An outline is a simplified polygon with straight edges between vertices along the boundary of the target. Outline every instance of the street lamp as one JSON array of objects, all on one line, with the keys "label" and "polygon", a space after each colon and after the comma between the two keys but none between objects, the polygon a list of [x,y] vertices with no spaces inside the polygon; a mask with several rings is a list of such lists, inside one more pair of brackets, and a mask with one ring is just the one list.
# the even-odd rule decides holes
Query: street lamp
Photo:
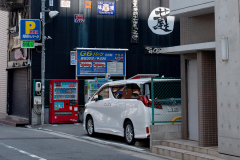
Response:
[{"label": "street lamp", "polygon": [[51,11],[48,9],[49,10],[45,10],[45,4],[46,0],[41,0],[42,4],[42,19],[41,17],[42,23],[42,52],[41,69],[41,77],[42,89],[42,93],[41,97],[42,105],[41,122],[42,126],[44,123],[44,116],[45,100],[45,94],[44,96],[45,92],[45,42],[46,38],[45,33],[45,12],[49,12],[49,17],[52,18],[58,15],[59,12],[57,11]]}]

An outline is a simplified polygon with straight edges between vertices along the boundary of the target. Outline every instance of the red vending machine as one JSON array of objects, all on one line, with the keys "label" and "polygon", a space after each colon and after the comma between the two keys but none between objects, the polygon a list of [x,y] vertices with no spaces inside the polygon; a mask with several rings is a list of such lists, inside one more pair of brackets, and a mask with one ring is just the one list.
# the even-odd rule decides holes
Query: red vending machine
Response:
[{"label": "red vending machine", "polygon": [[78,81],[76,80],[50,80],[49,91],[49,118],[49,123],[77,123],[78,121]]}]

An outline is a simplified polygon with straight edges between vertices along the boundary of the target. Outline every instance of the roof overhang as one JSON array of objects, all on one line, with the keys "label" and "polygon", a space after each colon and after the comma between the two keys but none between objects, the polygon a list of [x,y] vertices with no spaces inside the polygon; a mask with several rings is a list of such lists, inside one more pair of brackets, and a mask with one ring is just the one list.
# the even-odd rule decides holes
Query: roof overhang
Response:
[{"label": "roof overhang", "polygon": [[205,42],[207,43],[202,43],[194,44],[184,45],[171,47],[161,48],[161,54],[180,54],[195,53],[200,50],[203,51],[215,51],[216,46],[215,42]]},{"label": "roof overhang", "polygon": [[177,10],[172,9],[170,13],[171,16],[182,17],[191,17],[203,15],[207,14],[214,13],[214,9],[215,3],[216,2],[212,1],[211,2],[199,4],[200,5],[195,5],[183,8],[175,9]]}]

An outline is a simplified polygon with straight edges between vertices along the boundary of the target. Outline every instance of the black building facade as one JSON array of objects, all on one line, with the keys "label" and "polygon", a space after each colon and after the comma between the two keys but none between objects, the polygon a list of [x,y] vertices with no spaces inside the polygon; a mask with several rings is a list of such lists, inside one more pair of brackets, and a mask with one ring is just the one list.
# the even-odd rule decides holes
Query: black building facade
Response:
[{"label": "black building facade", "polygon": [[[46,0],[46,9],[55,10],[59,11],[59,15],[51,19],[46,12],[46,35],[53,38],[46,41],[45,79],[75,79],[75,66],[70,65],[70,52],[77,48],[114,48],[129,49],[126,53],[126,79],[138,74],[158,74],[167,77],[180,77],[180,55],[145,54],[145,46],[152,46],[160,48],[165,47],[176,46],[180,44],[180,23],[178,18],[175,17],[174,28],[171,33],[164,35],[159,35],[152,32],[148,25],[148,20],[149,16],[154,9],[158,7],[164,7],[168,8],[168,0],[137,0],[138,27],[133,29],[133,0],[102,0],[102,2],[115,2],[115,15],[97,15],[97,0],[91,0],[91,8],[85,8],[85,0],[70,0],[70,8],[60,7],[61,0],[53,0],[53,6],[48,6],[50,1]],[[31,60],[31,65],[17,68],[10,67],[18,60],[13,58],[13,52],[9,54],[10,60],[9,64],[10,68],[8,72],[8,96],[7,105],[8,114],[28,118],[30,124],[31,122],[33,103],[33,83],[35,79],[41,79],[41,46],[34,49],[28,49],[28,56],[24,63],[27,64],[27,59]],[[27,0],[28,5],[27,9],[20,10],[23,14],[22,19],[40,19],[41,5],[41,0]],[[74,14],[84,14],[85,19],[85,23],[74,23]],[[131,39],[133,30],[137,30],[138,38],[136,42]],[[92,79],[95,77],[79,77],[79,79]],[[84,81],[79,88],[83,90],[84,86]],[[79,99],[83,100],[83,95],[80,94]],[[117,79],[121,79],[124,77],[111,77]],[[14,11],[13,17],[18,11]],[[16,20],[16,26],[18,26],[17,19]]]},{"label": "black building facade", "polygon": [[[180,77],[180,72],[179,68],[180,64],[179,56],[173,55],[152,55],[144,54],[144,46],[153,46],[162,47],[175,46],[180,44],[180,26],[178,18],[175,20],[174,31],[167,35],[159,35],[155,34],[149,29],[147,21],[152,10],[160,6],[165,7],[161,0],[138,0],[138,24],[139,43],[131,43],[132,19],[133,7],[132,0],[109,0],[106,2],[115,2],[115,15],[97,15],[97,0],[92,0],[91,8],[85,8],[84,0],[71,0],[70,8],[66,8],[60,7],[60,0],[54,0],[54,7],[46,7],[47,9],[59,11],[59,15],[51,20],[46,14],[46,36],[50,36],[54,39],[46,41],[46,79],[75,79],[75,66],[70,66],[70,51],[77,47],[90,48],[125,48],[130,50],[126,54],[126,79],[137,74],[156,74],[163,75],[166,77]],[[41,54],[33,50],[32,53],[32,79],[41,79]],[[39,19],[39,14],[41,10],[41,2],[34,0],[31,5],[31,19]],[[84,14],[85,18],[85,23],[74,23],[74,14]],[[45,5],[49,5],[47,1]]]}]

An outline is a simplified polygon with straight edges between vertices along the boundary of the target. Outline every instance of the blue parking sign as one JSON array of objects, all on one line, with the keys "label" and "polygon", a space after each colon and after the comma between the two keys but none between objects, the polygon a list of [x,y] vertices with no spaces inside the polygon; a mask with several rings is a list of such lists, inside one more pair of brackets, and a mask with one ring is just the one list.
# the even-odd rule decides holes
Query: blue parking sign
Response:
[{"label": "blue parking sign", "polygon": [[74,14],[74,22],[77,23],[83,23],[85,21],[84,16],[83,14]]},{"label": "blue parking sign", "polygon": [[20,22],[20,39],[23,40],[40,40],[41,38],[41,25],[40,20],[34,19],[21,19]]}]

